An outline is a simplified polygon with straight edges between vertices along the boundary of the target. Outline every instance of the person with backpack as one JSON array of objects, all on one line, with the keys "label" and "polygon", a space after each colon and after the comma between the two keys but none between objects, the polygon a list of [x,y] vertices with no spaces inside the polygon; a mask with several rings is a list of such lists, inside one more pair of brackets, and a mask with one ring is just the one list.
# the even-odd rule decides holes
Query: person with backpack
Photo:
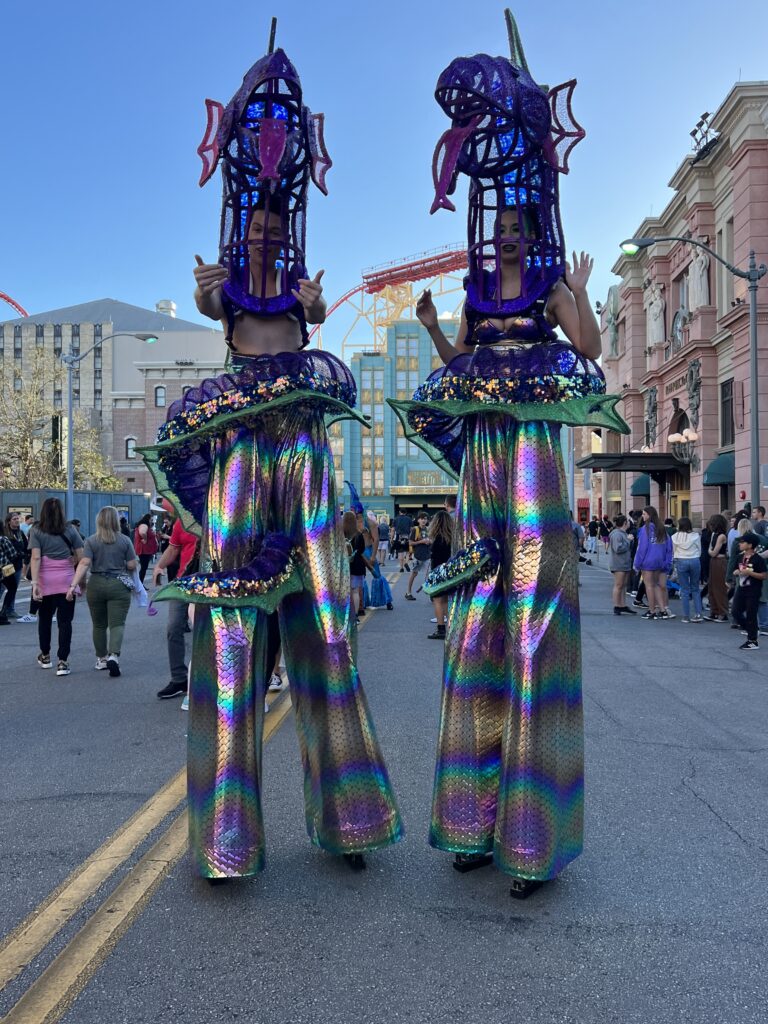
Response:
[{"label": "person with backpack", "polygon": [[409,540],[413,524],[411,517],[404,513],[403,514],[397,506],[394,524],[394,534],[397,554],[400,565],[400,571],[405,573],[406,569],[411,570],[407,560],[410,548]]},{"label": "person with backpack", "polygon": [[613,615],[629,614],[636,615],[635,611],[626,605],[626,589],[628,577],[632,567],[631,552],[631,541],[625,529],[627,518],[622,514],[615,516],[614,527],[609,536],[608,548],[609,560],[609,569],[613,576]]},{"label": "person with backpack", "polygon": [[412,588],[418,574],[425,566],[430,557],[431,541],[428,536],[427,527],[429,517],[425,510],[418,513],[416,525],[410,530],[409,545],[410,553],[409,558],[411,570],[407,585],[405,600],[415,601],[416,599],[412,593]]}]

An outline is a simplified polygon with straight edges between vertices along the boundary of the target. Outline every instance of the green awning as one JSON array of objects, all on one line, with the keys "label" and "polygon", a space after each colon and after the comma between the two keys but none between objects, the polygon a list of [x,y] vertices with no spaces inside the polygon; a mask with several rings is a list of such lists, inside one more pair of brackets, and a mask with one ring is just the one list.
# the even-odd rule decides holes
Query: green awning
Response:
[{"label": "green awning", "polygon": [[706,468],[703,475],[703,485],[708,486],[712,486],[731,485],[735,484],[735,453],[729,452],[718,455]]},{"label": "green awning", "polygon": [[650,496],[650,476],[647,474],[641,474],[632,485],[630,492],[632,496]]}]

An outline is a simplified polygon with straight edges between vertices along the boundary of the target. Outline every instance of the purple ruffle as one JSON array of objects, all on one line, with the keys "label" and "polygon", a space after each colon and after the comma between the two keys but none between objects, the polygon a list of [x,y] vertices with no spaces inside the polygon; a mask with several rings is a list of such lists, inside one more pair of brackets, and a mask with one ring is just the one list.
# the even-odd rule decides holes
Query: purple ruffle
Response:
[{"label": "purple ruffle", "polygon": [[182,398],[171,404],[166,418],[168,422],[179,414],[190,410],[199,404],[219,397],[230,391],[240,390],[262,384],[268,385],[280,377],[297,377],[301,375],[317,375],[321,380],[337,387],[339,400],[353,407],[356,401],[356,385],[350,370],[343,362],[328,352],[316,350],[285,352],[274,355],[245,356],[239,354],[233,358],[233,371],[214,378],[205,378],[198,387],[190,388]]},{"label": "purple ruffle", "polygon": [[452,377],[465,376],[486,380],[511,378],[532,379],[545,376],[579,377],[583,375],[605,379],[599,364],[577,352],[570,343],[558,341],[544,344],[535,344],[517,348],[488,348],[478,347],[474,352],[459,354],[448,364],[435,370],[414,394],[414,401],[423,400],[418,396],[430,383]]},{"label": "purple ruffle", "polygon": [[598,364],[577,352],[569,343],[559,341],[516,348],[477,347],[473,353],[458,354],[448,365],[436,369],[414,393],[413,401],[431,403],[428,415],[422,407],[413,407],[408,414],[409,424],[425,441],[442,453],[447,462],[456,473],[460,472],[465,444],[464,437],[465,418],[454,411],[441,411],[441,401],[487,401],[490,408],[509,404],[512,416],[515,404],[540,403],[543,411],[571,398],[605,394],[605,377]]}]

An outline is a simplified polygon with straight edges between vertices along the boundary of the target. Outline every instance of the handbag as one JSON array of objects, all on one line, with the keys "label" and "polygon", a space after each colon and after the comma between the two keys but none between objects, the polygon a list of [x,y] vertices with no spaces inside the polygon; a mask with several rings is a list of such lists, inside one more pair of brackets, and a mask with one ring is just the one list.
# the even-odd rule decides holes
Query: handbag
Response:
[{"label": "handbag", "polygon": [[131,576],[126,573],[121,573],[116,576],[117,580],[125,586],[128,590],[132,592],[136,590],[133,579]]},{"label": "handbag", "polygon": [[1,567],[2,577],[7,578],[15,574],[16,570],[15,566],[11,563],[7,563]]}]

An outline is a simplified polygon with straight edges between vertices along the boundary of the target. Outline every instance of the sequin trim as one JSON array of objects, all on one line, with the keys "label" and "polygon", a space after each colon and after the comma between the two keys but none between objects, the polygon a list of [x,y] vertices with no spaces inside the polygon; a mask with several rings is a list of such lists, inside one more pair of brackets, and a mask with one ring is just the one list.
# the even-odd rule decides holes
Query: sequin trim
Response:
[{"label": "sequin trim", "polygon": [[185,600],[191,603],[207,603],[219,605],[243,604],[265,606],[264,598],[271,605],[276,605],[285,594],[295,592],[303,588],[298,567],[302,557],[300,549],[292,546],[288,538],[280,534],[269,534],[261,541],[257,541],[258,553],[244,567],[220,572],[200,572],[178,578],[156,594],[155,600]]},{"label": "sequin trim", "polygon": [[522,378],[483,378],[461,375],[444,376],[436,380],[429,379],[415,391],[413,401],[426,402],[455,400],[495,404],[513,404],[535,402],[549,404],[606,393],[604,378],[584,374],[570,375],[545,375]]},{"label": "sequin trim", "polygon": [[485,536],[458,552],[444,563],[437,567],[428,574],[423,588],[426,595],[431,597],[454,590],[468,582],[490,579],[497,571],[500,563],[500,550],[497,540]]},{"label": "sequin trim", "polygon": [[198,432],[220,416],[249,410],[256,406],[264,405],[291,393],[304,392],[312,396],[321,396],[353,406],[356,396],[346,383],[311,373],[300,372],[294,375],[283,375],[271,381],[258,381],[248,385],[242,385],[200,403],[189,409],[182,410],[160,427],[157,441],[161,443],[186,437]]}]

